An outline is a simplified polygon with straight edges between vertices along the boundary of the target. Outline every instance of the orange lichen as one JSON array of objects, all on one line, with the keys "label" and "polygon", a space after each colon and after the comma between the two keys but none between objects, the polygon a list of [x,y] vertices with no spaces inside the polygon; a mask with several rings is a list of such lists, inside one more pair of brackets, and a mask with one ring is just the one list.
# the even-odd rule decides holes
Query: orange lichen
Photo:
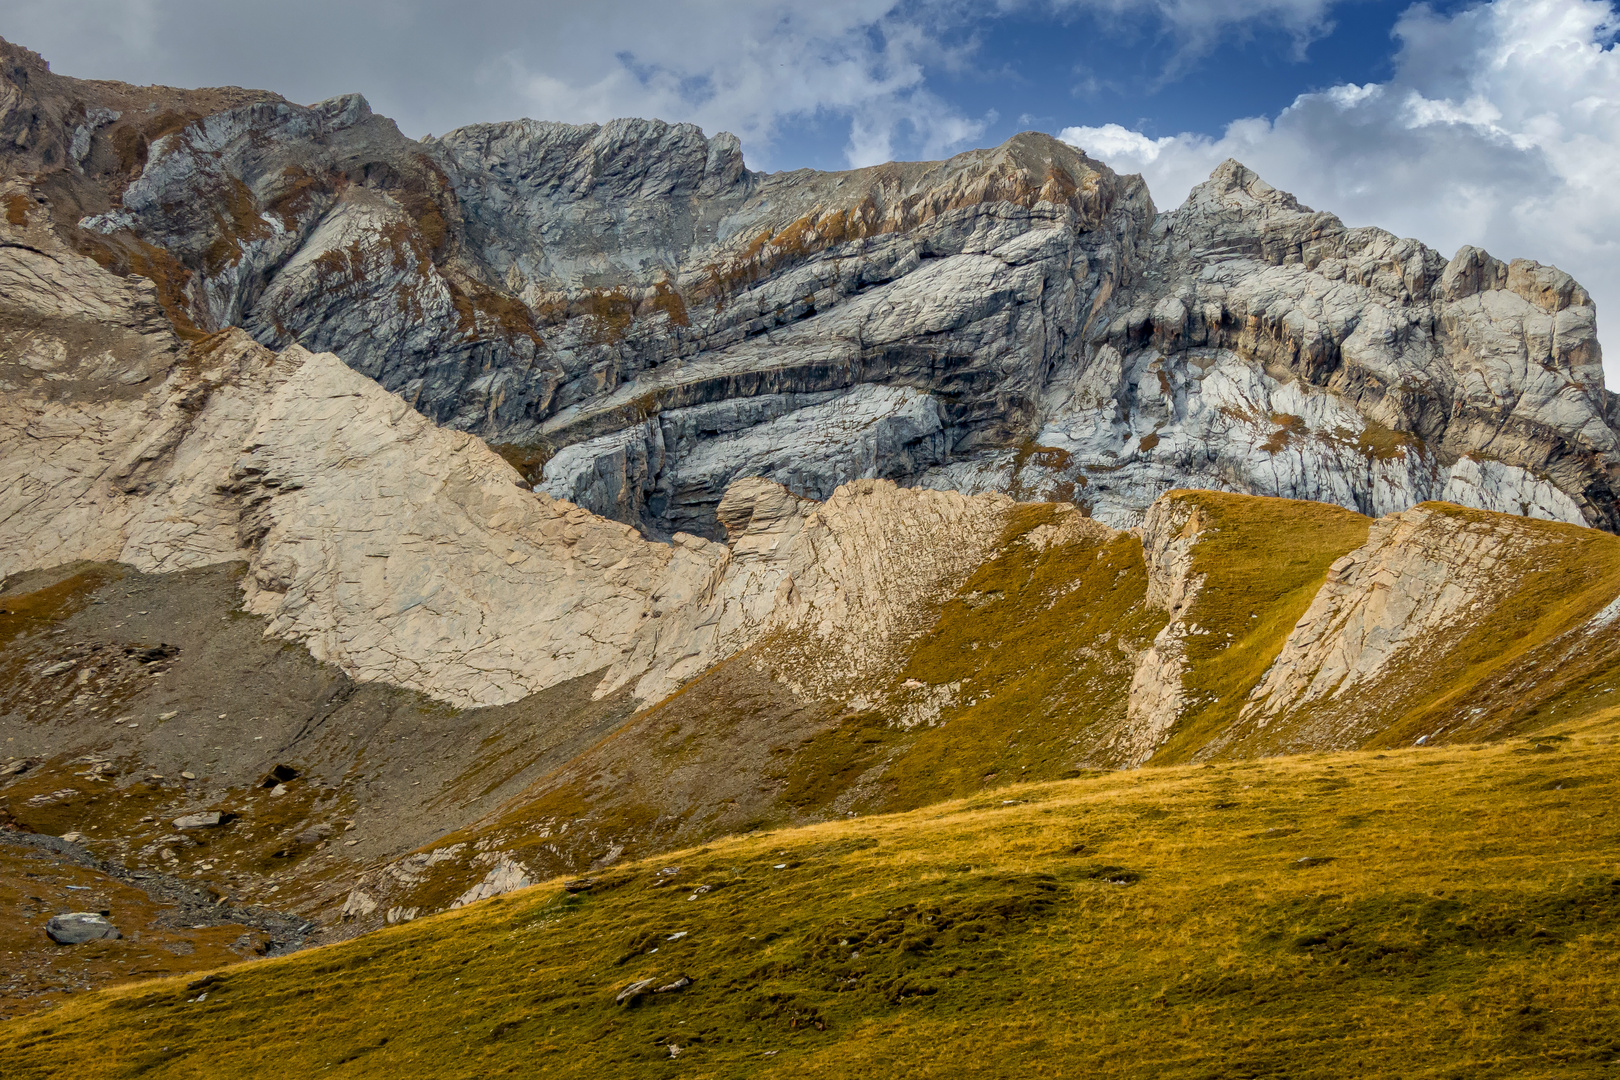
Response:
[{"label": "orange lichen", "polygon": [[1306,430],[1306,424],[1303,418],[1292,414],[1273,413],[1269,418],[1276,427],[1267,440],[1259,448],[1270,454],[1278,453],[1286,447],[1294,436],[1301,434]]},{"label": "orange lichen", "polygon": [[636,305],[622,287],[611,290],[592,290],[581,299],[581,306],[585,314],[594,320],[593,341],[598,344],[617,344],[623,340],[634,320]]},{"label": "orange lichen", "polygon": [[666,279],[655,284],[653,297],[651,301],[653,307],[667,315],[672,326],[685,327],[690,325],[690,321],[685,303],[679,291]]}]

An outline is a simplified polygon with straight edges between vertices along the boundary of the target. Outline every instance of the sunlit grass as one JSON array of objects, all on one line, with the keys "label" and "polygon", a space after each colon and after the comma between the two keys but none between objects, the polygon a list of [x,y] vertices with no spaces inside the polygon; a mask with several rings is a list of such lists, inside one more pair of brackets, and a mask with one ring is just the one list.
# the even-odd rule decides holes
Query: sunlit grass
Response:
[{"label": "sunlit grass", "polygon": [[[1594,1074],[1620,1055],[1620,832],[1614,816],[1618,724],[1615,709],[1580,727],[1495,745],[1348,753],[1142,770],[1018,787],[927,809],[737,838],[600,873],[590,890],[570,895],[557,882],[315,951],[229,968],[207,988],[172,980],[80,997],[49,1013],[0,1026],[5,1076],[524,1076],[1517,1076]],[[616,995],[643,978],[665,986],[684,974],[693,985],[619,1006]]]}]

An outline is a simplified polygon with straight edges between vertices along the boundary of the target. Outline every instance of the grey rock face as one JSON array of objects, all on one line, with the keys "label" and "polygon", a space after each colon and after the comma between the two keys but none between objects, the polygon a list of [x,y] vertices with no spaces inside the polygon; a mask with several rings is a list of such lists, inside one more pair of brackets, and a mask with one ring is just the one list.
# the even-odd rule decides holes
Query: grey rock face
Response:
[{"label": "grey rock face", "polygon": [[563,448],[548,464],[539,490],[611,517],[634,521],[643,514],[678,531],[715,534],[715,509],[730,482],[737,477],[763,477],[779,482],[805,497],[824,501],[841,484],[853,478],[907,478],[949,457],[942,407],[936,398],[919,389],[866,383],[842,392],[764,395],[666,411],[642,424]]},{"label": "grey rock face", "polygon": [[[1375,229],[1346,229],[1333,217],[1306,209],[1235,162],[1227,162],[1177,210],[1156,220],[1154,252],[1132,302],[1088,339],[1093,348],[1081,370],[1054,377],[1052,388],[1069,395],[1049,410],[1037,441],[1065,454],[1059,467],[1040,460],[1009,481],[1036,488],[1067,482],[1081,484],[1096,514],[1127,524],[1151,498],[1169,486],[1197,486],[1324,500],[1380,515],[1436,497],[1491,510],[1616,527],[1613,487],[1620,456],[1595,335],[1595,312],[1583,290],[1559,270],[1520,260],[1507,266],[1470,247],[1447,263],[1429,249]],[[929,482],[995,485],[994,459],[939,471]]]},{"label": "grey rock face", "polygon": [[95,940],[122,938],[121,932],[106,918],[99,913],[77,912],[57,915],[48,920],[45,933],[58,944],[76,945]]},{"label": "grey rock face", "polygon": [[750,173],[734,136],[641,119],[582,126],[530,121],[477,125],[414,143],[353,94],[305,108],[256,92],[123,88],[56,77],[27,51],[6,45],[0,129],[18,189],[43,206],[59,234],[112,267],[152,279],[161,308],[186,337],[240,324],[264,345],[331,350],[433,419],[545,461],[538,488],[664,537],[679,530],[719,537],[714,508],[731,479],[762,474],[816,499],[852,477],[1073,501],[1114,525],[1134,524],[1162,490],[1190,486],[1319,499],[1381,514],[1435,499],[1620,529],[1620,436],[1603,382],[1591,299],[1559,270],[1466,248],[1453,259],[1376,229],[1348,229],[1228,161],[1176,211],[1157,213],[1143,184],[1035,133],[939,163],[896,163],[848,172]]}]

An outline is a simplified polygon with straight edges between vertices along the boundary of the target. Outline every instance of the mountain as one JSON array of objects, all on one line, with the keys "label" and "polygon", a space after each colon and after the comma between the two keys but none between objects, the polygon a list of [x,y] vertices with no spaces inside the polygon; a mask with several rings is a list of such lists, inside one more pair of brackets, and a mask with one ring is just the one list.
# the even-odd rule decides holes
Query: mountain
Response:
[{"label": "mountain", "polygon": [[720,539],[715,509],[732,479],[765,475],[814,500],[857,477],[1074,502],[1114,527],[1136,524],[1158,493],[1181,485],[1328,501],[1377,516],[1434,499],[1616,530],[1617,413],[1603,382],[1591,298],[1559,270],[1465,248],[1449,261],[1419,244],[1310,210],[1229,161],[1172,213],[1157,213],[1144,184],[1038,133],[934,163],[897,163],[840,173],[751,173],[733,136],[640,119],[582,126],[526,121],[476,126],[413,142],[354,94],[305,108],[257,91],[139,88],[56,77],[32,52],[6,45],[0,137],[9,141],[13,225],[37,222],[110,269],[151,279],[160,306],[182,338],[240,326],[263,346],[331,351],[435,421],[498,443],[547,492],[665,539],[679,531]]},{"label": "mountain", "polygon": [[[10,973],[0,1005],[10,1015],[87,988],[359,936],[565,876],[621,881],[672,850],[859,839],[865,822],[908,831],[950,799],[993,809],[1047,784],[1058,799],[1199,775],[1293,777],[1323,752],[1422,778],[1430,761],[1517,762],[1503,741],[1607,730],[1620,658],[1614,400],[1603,388],[1590,298],[1558,270],[1466,249],[1449,263],[1418,245],[1307,210],[1231,162],[1173,213],[1157,214],[1143,185],[1040,135],[950,159],[838,173],[749,173],[733,138],[650,122],[490,125],[413,143],[354,96],[306,108],[257,91],[144,88],[60,78],[28,51],[7,44],[0,82],[0,683],[0,874]],[[63,951],[43,931],[53,912],[107,909],[125,937]],[[1433,887],[1408,866],[1401,890]]]}]

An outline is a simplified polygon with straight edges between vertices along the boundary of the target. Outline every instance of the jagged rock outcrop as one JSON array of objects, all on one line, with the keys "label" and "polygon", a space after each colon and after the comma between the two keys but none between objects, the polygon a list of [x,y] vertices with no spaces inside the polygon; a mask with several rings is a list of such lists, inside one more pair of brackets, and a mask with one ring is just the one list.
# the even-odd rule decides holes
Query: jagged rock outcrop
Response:
[{"label": "jagged rock outcrop", "polygon": [[[132,329],[150,296],[71,252],[0,248],[0,279],[42,282],[40,289],[7,293],[8,314],[31,329],[0,418],[0,574],[86,559],[123,562],[153,573],[240,559],[250,562],[245,607],[268,618],[268,633],[297,642],[361,680],[383,680],[461,705],[498,704],[587,673],[607,670],[603,691],[645,677],[661,650],[682,654],[701,640],[702,607],[691,601],[709,588],[726,548],[695,537],[650,543],[629,527],[524,489],[516,472],[474,436],[439,427],[333,356],[292,347],[278,355],[231,330],[182,350],[165,327]],[[115,319],[96,300],[135,306]]]},{"label": "jagged rock outcrop", "polygon": [[720,539],[715,509],[732,479],[761,474],[817,500],[852,478],[1070,500],[1115,526],[1132,525],[1164,489],[1193,486],[1323,500],[1381,515],[1430,499],[1616,529],[1620,457],[1610,396],[1603,386],[1591,299],[1560,271],[1466,248],[1449,262],[1421,245],[1309,210],[1229,161],[1178,210],[1157,214],[1143,184],[1040,134],[933,163],[898,163],[841,173],[751,173],[733,136],[640,119],[580,126],[530,121],[477,125],[416,143],[353,94],[305,108],[256,91],[174,91],[59,78],[26,49],[3,45],[8,221],[47,222],[63,240],[121,272],[151,279],[156,301],[182,337],[240,325],[266,347],[331,351],[436,421],[499,442],[545,491],[665,538],[679,531]]},{"label": "jagged rock outcrop", "polygon": [[1147,575],[1144,605],[1165,612],[1170,618],[1135,665],[1130,686],[1123,742],[1127,763],[1139,764],[1149,759],[1171,732],[1188,702],[1183,680],[1188,667],[1186,638],[1199,630],[1187,615],[1208,575],[1195,573],[1191,555],[1207,526],[1206,517],[1198,503],[1163,497],[1149,507],[1140,530]]},{"label": "jagged rock outcrop", "polygon": [[[1193,486],[1322,500],[1380,516],[1432,498],[1486,509],[1616,528],[1611,490],[1620,458],[1596,340],[1594,308],[1583,290],[1561,271],[1522,260],[1507,266],[1470,247],[1449,262],[1420,244],[1371,228],[1353,229],[1274,190],[1237,162],[1227,161],[1176,210],[1158,217],[1144,280],[1089,342],[1094,348],[1083,368],[1053,382],[1068,398],[1050,411],[1036,440],[1065,454],[1061,468],[1037,461],[1009,480],[1031,488],[1084,481],[1094,513],[1123,522],[1169,486]],[[966,483],[984,465],[960,465]]]},{"label": "jagged rock outcrop", "polygon": [[1490,521],[1466,522],[1420,507],[1376,521],[1366,545],[1334,562],[1326,581],[1241,715],[1262,726],[1285,710],[1300,710],[1327,700],[1342,702],[1361,693],[1392,665],[1421,663],[1423,652],[1477,619],[1516,584],[1510,569],[1534,547],[1537,538]]},{"label": "jagged rock outcrop", "polygon": [[[1611,629],[1620,608],[1611,570],[1593,557],[1579,558],[1580,536],[1432,503],[1377,520],[1364,545],[1333,562],[1324,584],[1244,704],[1233,727],[1212,743],[1209,752],[1270,737],[1281,750],[1295,746],[1356,746],[1385,735],[1394,722],[1416,731],[1426,742],[1487,732],[1503,711],[1524,707],[1511,698],[1523,694],[1555,702],[1562,689],[1613,663],[1620,649]],[[1419,708],[1420,702],[1439,693],[1444,707]],[[1473,667],[1472,678],[1455,674]]]}]

